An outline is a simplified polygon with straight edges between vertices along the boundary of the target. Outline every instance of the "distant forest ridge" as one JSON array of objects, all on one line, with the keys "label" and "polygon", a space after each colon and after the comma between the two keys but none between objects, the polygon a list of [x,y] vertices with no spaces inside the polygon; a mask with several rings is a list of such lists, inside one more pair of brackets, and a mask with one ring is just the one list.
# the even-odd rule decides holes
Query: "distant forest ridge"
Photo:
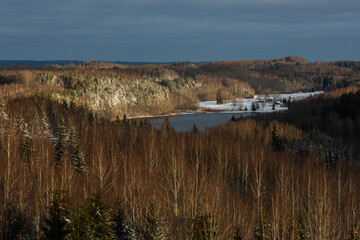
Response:
[{"label": "distant forest ridge", "polygon": [[84,64],[87,62],[96,62],[113,63],[125,65],[140,65],[153,64],[172,63],[176,63],[174,62],[141,62],[121,61],[93,61],[73,60],[23,60],[0,60],[0,66],[4,67],[9,66],[20,65],[24,65],[33,67],[37,67],[45,65],[58,65],[62,66],[75,64],[73,65]]},{"label": "distant forest ridge", "polygon": [[220,61],[195,61],[197,62],[189,61],[148,61],[150,62],[142,61],[137,62],[127,61],[110,61],[90,60],[92,61],[84,60],[0,60],[0,67],[5,67],[18,68],[19,66],[38,67],[47,66],[51,65],[60,67],[61,66],[66,67],[71,66],[82,65],[94,67],[95,64],[98,67],[103,67],[107,68],[111,67],[134,66],[150,65],[167,64],[187,63],[202,64],[209,64],[213,63],[218,64],[246,64],[253,63],[262,64],[266,62],[287,63],[305,64],[318,63],[331,63],[345,67],[352,67],[360,65],[360,61],[347,60],[325,61],[319,61],[311,62],[302,57],[294,56],[287,56],[282,58],[266,59],[250,59],[236,60],[226,61],[228,60]]}]

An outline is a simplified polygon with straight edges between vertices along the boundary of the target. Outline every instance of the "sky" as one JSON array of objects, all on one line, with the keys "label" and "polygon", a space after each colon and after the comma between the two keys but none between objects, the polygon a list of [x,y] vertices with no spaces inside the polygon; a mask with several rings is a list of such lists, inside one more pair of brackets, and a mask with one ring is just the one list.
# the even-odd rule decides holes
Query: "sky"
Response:
[{"label": "sky", "polygon": [[303,57],[311,61],[360,60],[360,0],[183,0],[177,1],[167,0],[15,0],[0,0],[0,60],[81,60],[166,62],[171,61],[212,61],[254,59],[270,59],[293,55]]}]

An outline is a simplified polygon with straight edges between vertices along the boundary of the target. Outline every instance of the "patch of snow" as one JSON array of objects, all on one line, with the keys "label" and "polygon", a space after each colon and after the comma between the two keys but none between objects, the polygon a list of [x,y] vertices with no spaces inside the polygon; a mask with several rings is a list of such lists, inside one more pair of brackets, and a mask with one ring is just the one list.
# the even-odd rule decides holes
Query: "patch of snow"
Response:
[{"label": "patch of snow", "polygon": [[[276,94],[268,95],[265,102],[263,95],[256,95],[252,98],[235,99],[234,101],[227,103],[223,104],[219,104],[215,101],[209,101],[199,102],[198,105],[201,109],[206,110],[206,109],[213,110],[226,111],[237,112],[242,113],[240,112],[252,111],[252,106],[254,103],[257,108],[256,112],[264,112],[283,111],[288,109],[287,105],[281,102],[284,99],[294,101],[298,101],[309,97],[315,95],[322,94],[324,91],[318,91],[316,92],[297,93],[289,94]],[[274,96],[276,99],[273,110]]]}]

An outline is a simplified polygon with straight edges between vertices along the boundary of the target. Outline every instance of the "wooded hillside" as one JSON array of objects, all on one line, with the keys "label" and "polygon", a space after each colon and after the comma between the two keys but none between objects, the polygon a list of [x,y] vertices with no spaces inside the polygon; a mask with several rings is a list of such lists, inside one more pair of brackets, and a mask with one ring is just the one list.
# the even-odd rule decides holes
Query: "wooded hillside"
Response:
[{"label": "wooded hillside", "polygon": [[26,239],[30,238],[61,239],[66,237],[73,239],[236,239],[359,239],[360,211],[360,183],[359,168],[352,155],[341,155],[334,161],[329,162],[327,153],[318,150],[317,140],[327,137],[321,131],[310,136],[299,128],[286,123],[267,121],[242,120],[233,122],[202,132],[176,133],[166,121],[161,129],[157,130],[145,124],[140,126],[129,120],[113,122],[103,119],[96,119],[88,112],[75,108],[70,108],[44,97],[32,96],[4,99],[0,111],[0,196],[0,233],[2,239]]}]

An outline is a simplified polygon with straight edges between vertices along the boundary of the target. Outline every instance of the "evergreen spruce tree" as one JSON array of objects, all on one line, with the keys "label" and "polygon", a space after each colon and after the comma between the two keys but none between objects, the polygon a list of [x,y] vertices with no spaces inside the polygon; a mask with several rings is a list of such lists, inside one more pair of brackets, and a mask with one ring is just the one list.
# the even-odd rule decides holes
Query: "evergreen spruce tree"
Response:
[{"label": "evergreen spruce tree", "polygon": [[199,132],[199,130],[197,126],[195,125],[197,124],[194,124],[192,130],[192,132],[197,133]]},{"label": "evergreen spruce tree", "polygon": [[161,240],[166,239],[165,236],[163,227],[161,225],[159,218],[159,211],[157,205],[153,203],[152,202],[146,211],[145,216],[145,225],[141,232],[141,236],[143,240]]},{"label": "evergreen spruce tree", "polygon": [[223,104],[224,102],[222,96],[220,88],[217,92],[217,98],[216,96],[217,104]]},{"label": "evergreen spruce tree", "polygon": [[61,163],[63,159],[63,156],[65,152],[66,148],[66,143],[70,142],[69,141],[69,133],[66,127],[64,122],[60,119],[60,120],[57,126],[57,134],[58,136],[56,140],[55,147],[55,151],[56,159],[58,164],[62,164]]},{"label": "evergreen spruce tree", "polygon": [[284,144],[283,139],[282,139],[278,136],[277,129],[275,123],[273,125],[272,133],[271,131],[272,137],[272,144],[273,150],[277,152],[285,150],[284,149]]},{"label": "evergreen spruce tree", "polygon": [[18,115],[16,118],[16,122],[18,134],[20,135],[20,143],[19,145],[20,155],[29,162],[34,158],[35,152],[33,148],[33,142],[28,129],[28,125],[22,117],[23,116]]},{"label": "evergreen spruce tree", "polygon": [[216,237],[216,232],[213,231],[213,226],[214,224],[211,219],[211,216],[207,215],[201,215],[196,217],[192,220],[191,233],[191,239],[194,240],[205,240],[212,239]]},{"label": "evergreen spruce tree", "polygon": [[115,210],[113,214],[113,229],[115,236],[116,239],[123,240],[129,240],[134,239],[136,238],[134,229],[129,225],[128,225],[124,207],[121,201],[116,202],[116,206]]},{"label": "evergreen spruce tree", "polygon": [[354,220],[351,224],[351,227],[349,231],[349,236],[348,240],[360,240],[360,236],[359,227]]},{"label": "evergreen spruce tree", "polygon": [[2,226],[4,227],[4,229],[0,229],[0,238],[3,239],[20,239],[21,236],[25,236],[26,229],[27,225],[26,219],[23,212],[17,208],[14,204],[10,203],[9,203],[6,209],[5,216],[5,222]]},{"label": "evergreen spruce tree", "polygon": [[44,239],[55,240],[60,240],[68,238],[71,231],[71,226],[69,218],[69,211],[67,208],[68,200],[65,195],[66,193],[58,190],[53,193],[53,198],[49,207],[48,208],[48,217],[45,222],[45,226],[42,228],[43,232]]},{"label": "evergreen spruce tree", "polygon": [[56,159],[58,164],[62,164],[61,163],[63,159],[63,155],[65,151],[65,145],[63,137],[62,133],[61,135],[60,133],[57,139],[55,147],[55,151]]},{"label": "evergreen spruce tree", "polygon": [[78,108],[77,107],[75,103],[73,102],[75,101],[71,101],[70,103],[70,107],[69,107],[71,111],[72,111],[76,112]]},{"label": "evergreen spruce tree", "polygon": [[87,118],[90,124],[92,125],[93,121],[94,123],[95,118],[93,112],[90,110],[88,110],[87,114]]},{"label": "evergreen spruce tree", "polygon": [[89,230],[93,233],[93,237],[96,239],[107,239],[111,237],[111,222],[112,224],[111,218],[108,207],[104,204],[103,200],[102,195],[100,192],[93,197],[89,199],[88,200],[85,208],[87,213],[90,218],[90,228]]},{"label": "evergreen spruce tree", "polygon": [[175,132],[175,130],[171,125],[169,119],[166,117],[163,122],[161,129],[167,133],[171,134]]},{"label": "evergreen spruce tree", "polygon": [[81,173],[85,172],[86,165],[85,156],[83,149],[82,149],[80,140],[77,135],[76,132],[75,128],[72,128],[71,147],[72,154],[71,154],[73,162],[74,165],[77,172]]},{"label": "evergreen spruce tree", "polygon": [[251,104],[251,111],[256,111],[257,109],[256,105],[253,101]]},{"label": "evergreen spruce tree", "polygon": [[68,109],[69,111],[69,106],[66,100],[64,98],[63,100],[63,105],[67,111]]},{"label": "evergreen spruce tree", "polygon": [[239,228],[236,228],[234,233],[233,240],[242,240],[243,238],[241,231]]},{"label": "evergreen spruce tree", "polygon": [[304,222],[304,218],[301,214],[299,217],[298,215],[297,223],[298,227],[297,228],[297,239],[302,240],[310,239],[310,235],[308,231]]},{"label": "evergreen spruce tree", "polygon": [[254,230],[254,236],[256,240],[265,240],[270,239],[270,224],[269,224],[265,221],[264,217],[258,216],[257,219],[257,223]]},{"label": "evergreen spruce tree", "polygon": [[117,115],[115,120],[116,124],[119,124],[117,125],[121,124],[121,121],[119,115]]},{"label": "evergreen spruce tree", "polygon": [[85,205],[78,210],[74,212],[72,220],[73,230],[70,239],[73,240],[90,240],[94,239],[94,232],[91,228],[92,219],[91,219],[90,215],[89,215]]},{"label": "evergreen spruce tree", "polygon": [[150,121],[147,117],[144,121],[143,126],[146,127],[150,127],[151,125]]}]

